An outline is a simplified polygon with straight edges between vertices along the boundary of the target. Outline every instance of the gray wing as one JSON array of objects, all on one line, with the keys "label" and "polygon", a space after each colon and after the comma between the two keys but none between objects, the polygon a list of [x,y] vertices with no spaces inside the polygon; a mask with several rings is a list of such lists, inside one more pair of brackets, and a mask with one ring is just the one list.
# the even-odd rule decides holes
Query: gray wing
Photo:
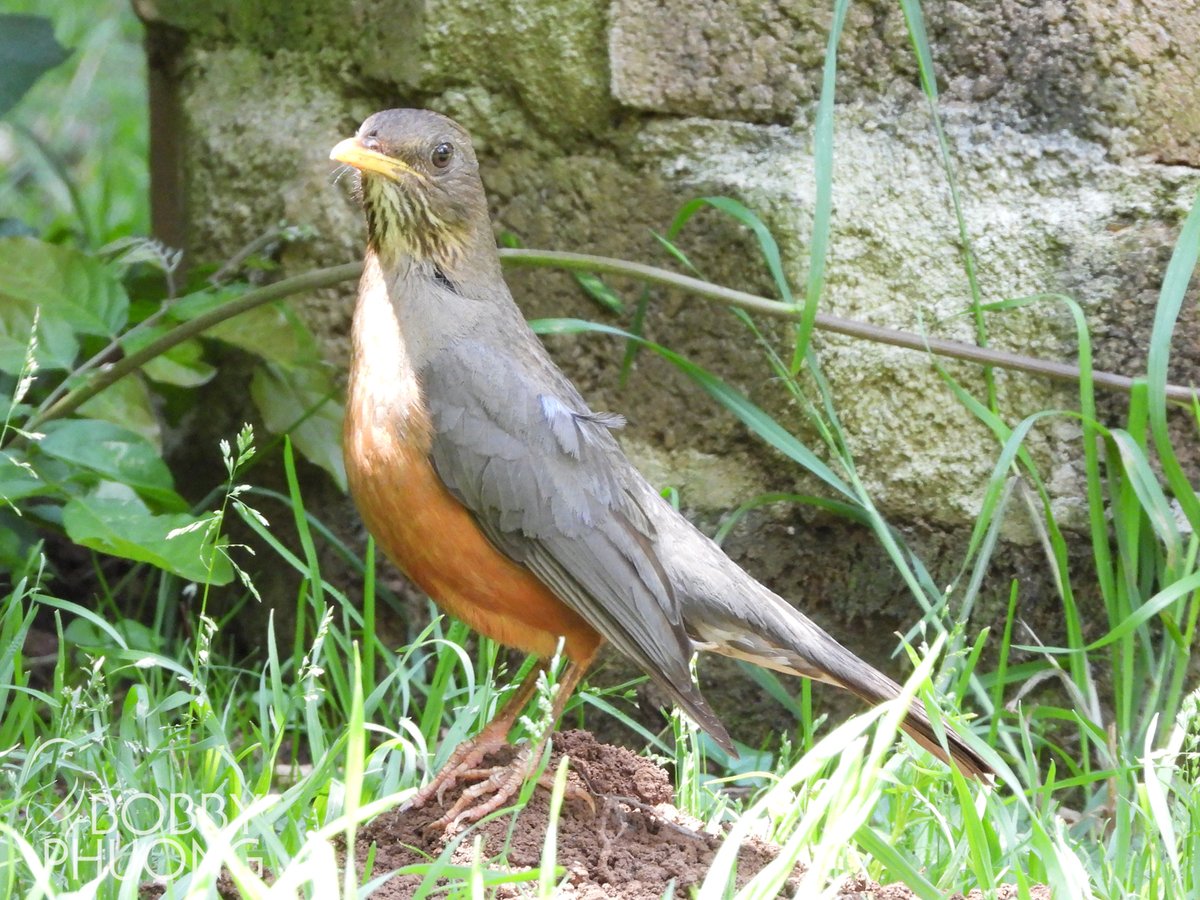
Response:
[{"label": "gray wing", "polygon": [[[654,520],[637,497],[644,484],[609,432],[624,420],[590,412],[570,382],[539,351],[523,357],[502,353],[469,338],[454,343],[422,370],[420,380],[433,425],[432,462],[441,480],[474,516],[482,530],[499,550],[527,568],[619,650],[634,660],[722,745],[732,750],[727,734],[692,681],[688,664],[693,649],[673,586],[656,554]],[[541,393],[531,391],[529,383],[541,386]]]}]

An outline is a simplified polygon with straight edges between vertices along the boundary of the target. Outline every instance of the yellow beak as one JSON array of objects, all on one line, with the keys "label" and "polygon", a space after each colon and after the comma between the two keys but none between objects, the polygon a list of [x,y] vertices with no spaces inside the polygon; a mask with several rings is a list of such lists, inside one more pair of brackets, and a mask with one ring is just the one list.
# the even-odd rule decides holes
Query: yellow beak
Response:
[{"label": "yellow beak", "polygon": [[362,147],[357,137],[341,140],[330,152],[330,158],[355,168],[363,172],[372,172],[392,178],[405,173],[419,176],[420,174],[403,162],[375,151]]}]

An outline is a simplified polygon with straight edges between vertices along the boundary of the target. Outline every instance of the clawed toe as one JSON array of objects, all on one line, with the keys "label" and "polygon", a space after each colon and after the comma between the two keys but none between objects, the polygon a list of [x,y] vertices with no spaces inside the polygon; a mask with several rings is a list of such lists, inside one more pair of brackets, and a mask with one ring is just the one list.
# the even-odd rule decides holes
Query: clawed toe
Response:
[{"label": "clawed toe", "polygon": [[[465,782],[475,782],[464,790],[450,809],[442,816],[422,829],[428,833],[439,830],[448,833],[479,821],[517,797],[524,782],[536,769],[549,738],[522,748],[508,765],[488,767],[480,765],[490,754],[507,746],[507,735],[517,715],[536,690],[538,677],[545,667],[544,663],[529,674],[493,720],[475,737],[459,746],[439,773],[404,805],[403,809],[419,809],[434,800],[443,807],[443,797],[450,788]],[[557,722],[566,701],[582,676],[584,667],[571,662],[558,685],[559,691],[551,707],[550,722]],[[595,804],[587,791],[568,785],[567,798],[585,799],[594,812]],[[539,779],[540,785],[549,789],[553,787],[553,775],[543,774]]]},{"label": "clawed toe", "polygon": [[444,805],[444,793],[463,780],[478,780],[472,777],[478,770],[479,763],[489,754],[506,745],[504,739],[494,740],[477,738],[460,746],[434,778],[404,804],[403,809],[420,809],[434,799],[439,807]]},{"label": "clawed toe", "polygon": [[[440,832],[451,834],[462,828],[478,822],[517,798],[525,781],[535,772],[544,747],[544,743],[536,748],[523,747],[509,764],[467,769],[462,767],[454,773],[453,783],[475,782],[464,789],[456,801],[441,817],[425,826],[422,830],[429,834]],[[594,815],[596,807],[594,799],[588,791],[579,785],[568,783],[565,794],[566,800],[584,800]],[[538,786],[551,792],[555,779],[553,773],[546,771],[538,779]],[[442,787],[448,788],[451,782],[448,778]]]},{"label": "clawed toe", "polygon": [[440,830],[449,833],[479,821],[517,797],[524,782],[536,765],[537,757],[525,747],[509,765],[470,770],[459,774],[458,780],[476,782],[462,791],[457,801],[443,816],[426,826],[425,831],[431,832]]}]

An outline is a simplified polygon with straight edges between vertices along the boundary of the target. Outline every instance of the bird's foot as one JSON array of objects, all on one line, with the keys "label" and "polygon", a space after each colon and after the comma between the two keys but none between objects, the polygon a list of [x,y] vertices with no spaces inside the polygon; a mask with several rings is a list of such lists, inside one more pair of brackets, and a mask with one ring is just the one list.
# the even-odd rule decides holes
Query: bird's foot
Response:
[{"label": "bird's foot", "polygon": [[[443,832],[449,834],[481,820],[517,797],[524,783],[536,772],[545,743],[522,747],[509,764],[480,767],[479,762],[497,747],[480,748],[477,741],[458,761],[452,771],[449,763],[407,806],[414,807],[423,805],[435,797],[440,805],[445,791],[457,782],[473,782],[444,814],[423,829],[427,833]],[[565,799],[583,799],[594,812],[595,806],[592,796],[584,789],[568,782]],[[552,791],[555,776],[547,770],[538,777],[538,786]],[[452,756],[453,764],[463,747]]]},{"label": "bird's foot", "polygon": [[401,810],[418,809],[435,800],[441,807],[444,793],[461,780],[478,780],[470,778],[471,773],[477,772],[484,758],[507,745],[506,734],[498,729],[486,729],[473,739],[466,740],[457,747],[447,762],[433,779],[402,805]]},{"label": "bird's foot", "polygon": [[442,831],[450,834],[462,827],[475,823],[503,806],[518,795],[524,782],[536,770],[537,758],[528,746],[522,748],[508,765],[460,770],[454,780],[475,782],[470,786],[464,789],[456,802],[438,819],[428,825],[425,830],[431,832]]}]

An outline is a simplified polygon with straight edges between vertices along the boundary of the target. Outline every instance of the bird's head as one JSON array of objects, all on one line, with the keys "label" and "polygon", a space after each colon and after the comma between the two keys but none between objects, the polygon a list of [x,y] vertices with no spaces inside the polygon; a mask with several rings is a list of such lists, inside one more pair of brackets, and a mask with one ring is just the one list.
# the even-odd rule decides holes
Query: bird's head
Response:
[{"label": "bird's head", "polygon": [[427,110],[395,109],[376,113],[365,120],[354,137],[343,140],[333,148],[329,157],[358,170],[370,244],[383,257],[405,254],[418,263],[430,263],[443,269],[453,269],[483,228],[491,241],[485,198],[472,145],[466,129],[444,116]]}]

